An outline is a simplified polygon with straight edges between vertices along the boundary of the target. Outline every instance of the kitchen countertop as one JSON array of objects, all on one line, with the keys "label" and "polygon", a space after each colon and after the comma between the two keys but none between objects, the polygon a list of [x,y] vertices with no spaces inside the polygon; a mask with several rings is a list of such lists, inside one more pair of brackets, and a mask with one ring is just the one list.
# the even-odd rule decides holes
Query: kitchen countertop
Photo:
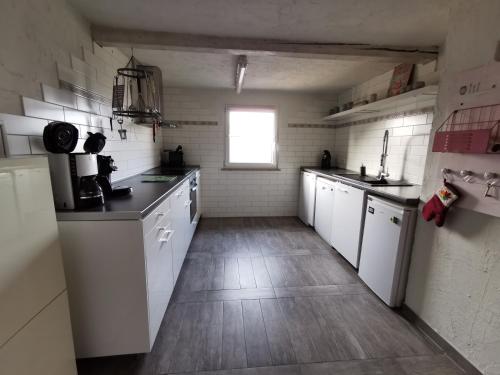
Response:
[{"label": "kitchen countertop", "polygon": [[[159,167],[148,170],[142,173],[125,179],[113,184],[113,186],[130,186],[133,190],[131,195],[106,200],[103,206],[82,210],[56,210],[56,217],[58,221],[85,221],[108,220],[137,220],[143,218],[148,214],[154,210],[159,203],[169,195],[188,178],[194,172],[199,170],[199,166],[187,166],[181,170],[177,169],[174,174],[171,170],[166,170]],[[144,175],[162,175],[160,174],[173,175],[177,175],[177,178],[168,182],[142,182]]]},{"label": "kitchen countertop", "polygon": [[338,180],[352,186],[360,188],[372,194],[398,202],[403,204],[415,206],[419,205],[421,190],[421,185],[405,186],[371,186],[359,182],[355,180],[352,180],[345,176],[340,176],[339,174],[345,175],[352,174],[358,176],[359,172],[338,168],[324,170],[314,167],[302,167],[301,170],[313,173],[319,176]]}]

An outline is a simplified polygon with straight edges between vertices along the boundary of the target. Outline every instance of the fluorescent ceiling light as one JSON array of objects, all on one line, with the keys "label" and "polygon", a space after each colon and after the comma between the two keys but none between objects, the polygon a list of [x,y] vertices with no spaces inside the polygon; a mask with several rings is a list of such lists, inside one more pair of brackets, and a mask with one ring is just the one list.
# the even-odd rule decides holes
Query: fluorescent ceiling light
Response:
[{"label": "fluorescent ceiling light", "polygon": [[238,94],[241,92],[243,84],[244,78],[247,68],[248,63],[247,62],[247,56],[245,55],[239,55],[238,58],[237,64],[235,84],[236,86],[236,91]]}]

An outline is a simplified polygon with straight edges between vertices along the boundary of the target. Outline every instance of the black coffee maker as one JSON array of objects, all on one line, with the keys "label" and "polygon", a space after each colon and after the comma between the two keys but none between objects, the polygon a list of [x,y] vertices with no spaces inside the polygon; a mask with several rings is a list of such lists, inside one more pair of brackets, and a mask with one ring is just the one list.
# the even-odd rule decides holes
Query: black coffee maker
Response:
[{"label": "black coffee maker", "polygon": [[109,198],[129,195],[132,191],[132,188],[128,186],[117,186],[113,187],[111,184],[111,173],[119,169],[114,163],[114,161],[111,156],[97,155],[98,174],[95,178],[101,187],[104,194],[105,198]]},{"label": "black coffee maker", "polygon": [[331,169],[331,155],[329,151],[328,150],[324,150],[322,155],[321,162],[321,169]]}]

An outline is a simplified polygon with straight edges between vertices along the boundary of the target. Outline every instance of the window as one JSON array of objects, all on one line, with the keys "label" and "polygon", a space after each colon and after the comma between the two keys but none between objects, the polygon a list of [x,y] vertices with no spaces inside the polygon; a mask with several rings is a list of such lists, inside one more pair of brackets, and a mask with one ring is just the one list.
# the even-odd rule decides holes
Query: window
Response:
[{"label": "window", "polygon": [[226,146],[226,157],[225,166],[237,168],[277,168],[277,129],[276,112],[274,108],[266,107],[227,107]]}]

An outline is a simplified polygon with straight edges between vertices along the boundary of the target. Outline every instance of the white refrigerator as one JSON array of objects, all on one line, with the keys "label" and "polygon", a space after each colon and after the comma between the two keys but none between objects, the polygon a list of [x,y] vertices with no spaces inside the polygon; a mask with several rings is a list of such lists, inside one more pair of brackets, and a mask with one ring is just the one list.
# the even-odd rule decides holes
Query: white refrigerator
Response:
[{"label": "white refrigerator", "polygon": [[379,296],[388,306],[393,307],[400,306],[404,298],[412,244],[416,219],[416,207],[410,207],[402,205],[373,196],[368,196],[366,210],[359,269],[359,276],[373,292]]},{"label": "white refrigerator", "polygon": [[54,375],[76,375],[76,368],[66,286],[47,159],[43,157],[16,159],[0,159],[0,374],[15,375],[49,374]]}]

